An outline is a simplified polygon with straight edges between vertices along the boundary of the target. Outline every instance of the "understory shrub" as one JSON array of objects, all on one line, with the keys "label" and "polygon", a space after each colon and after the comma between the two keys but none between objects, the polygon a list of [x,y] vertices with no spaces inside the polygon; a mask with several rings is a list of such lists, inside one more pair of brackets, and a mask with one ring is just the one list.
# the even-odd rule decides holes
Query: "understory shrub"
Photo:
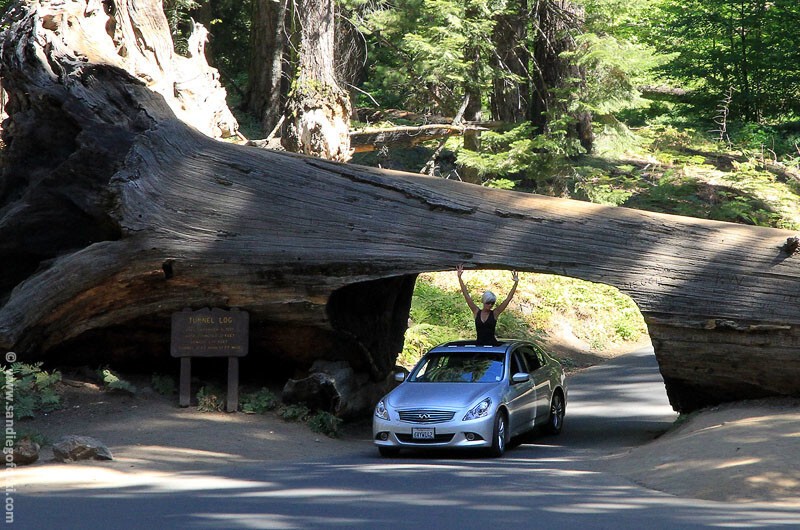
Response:
[{"label": "understory shrub", "polygon": [[151,380],[151,384],[155,392],[161,395],[170,396],[176,392],[176,384],[174,380],[171,376],[159,374],[153,374]]},{"label": "understory shrub", "polygon": [[56,383],[61,382],[61,374],[57,370],[50,373],[42,369],[42,363],[28,364],[14,361],[10,366],[2,366],[3,387],[2,391],[3,409],[7,412],[12,411],[15,420],[32,417],[39,412],[50,412],[61,407],[61,397],[56,388]]},{"label": "understory shrub", "polygon": [[257,391],[243,394],[240,399],[240,407],[242,412],[250,414],[263,414],[277,408],[279,401],[276,395],[267,388],[262,388]]},{"label": "understory shrub", "polygon": [[109,368],[106,367],[99,370],[101,378],[104,384],[104,388],[107,390],[116,391],[120,391],[132,394],[137,393],[137,388],[132,384],[126,380],[122,379]]},{"label": "understory shrub", "polygon": [[308,422],[309,428],[313,431],[327,436],[333,438],[340,436],[340,428],[343,420],[334,415],[323,411],[319,411],[309,417]]},{"label": "understory shrub", "polygon": [[215,387],[211,386],[202,386],[196,394],[197,404],[198,402],[197,409],[203,412],[219,412],[223,410],[224,400],[222,391]]}]

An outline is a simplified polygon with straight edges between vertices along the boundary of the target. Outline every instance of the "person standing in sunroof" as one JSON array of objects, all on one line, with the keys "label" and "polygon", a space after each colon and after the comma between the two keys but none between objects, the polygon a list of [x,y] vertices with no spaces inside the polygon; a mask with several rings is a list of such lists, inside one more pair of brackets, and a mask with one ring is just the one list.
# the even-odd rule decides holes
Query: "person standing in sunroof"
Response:
[{"label": "person standing in sunroof", "polygon": [[478,306],[471,297],[462,278],[463,270],[463,265],[457,266],[457,274],[462,293],[469,307],[472,311],[475,319],[476,335],[476,344],[481,345],[494,345],[498,344],[495,334],[497,320],[502,313],[507,307],[513,297],[519,281],[518,273],[512,270],[512,276],[514,283],[510,291],[504,301],[496,307],[495,306],[497,299],[495,294],[488,290],[484,292],[481,298],[482,307]]}]

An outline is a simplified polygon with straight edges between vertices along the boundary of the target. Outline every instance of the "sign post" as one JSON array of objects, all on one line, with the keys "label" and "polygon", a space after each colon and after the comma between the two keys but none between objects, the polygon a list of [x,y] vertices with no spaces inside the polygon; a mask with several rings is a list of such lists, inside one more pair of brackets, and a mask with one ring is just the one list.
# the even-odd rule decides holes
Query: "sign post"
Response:
[{"label": "sign post", "polygon": [[188,408],[191,398],[191,357],[228,357],[227,407],[227,412],[235,412],[238,408],[238,386],[239,372],[238,359],[248,354],[249,330],[249,316],[247,312],[234,309],[228,311],[216,308],[210,309],[206,308],[195,311],[188,309],[172,314],[171,339],[171,355],[181,359],[179,394],[179,406]]}]

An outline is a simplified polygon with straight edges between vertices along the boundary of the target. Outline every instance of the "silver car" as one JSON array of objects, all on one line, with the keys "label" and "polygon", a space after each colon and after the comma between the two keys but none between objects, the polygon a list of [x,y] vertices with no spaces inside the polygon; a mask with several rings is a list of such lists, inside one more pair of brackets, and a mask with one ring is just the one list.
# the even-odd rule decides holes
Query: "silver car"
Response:
[{"label": "silver car", "polygon": [[491,456],[501,456],[512,437],[524,434],[541,425],[554,435],[562,431],[567,395],[565,375],[561,364],[538,345],[524,341],[506,341],[494,346],[477,345],[473,342],[459,341],[439,345],[426,353],[403,381],[403,373],[396,376],[401,383],[377,403],[373,418],[373,440],[382,456],[395,456],[402,449],[457,448],[486,448]]}]

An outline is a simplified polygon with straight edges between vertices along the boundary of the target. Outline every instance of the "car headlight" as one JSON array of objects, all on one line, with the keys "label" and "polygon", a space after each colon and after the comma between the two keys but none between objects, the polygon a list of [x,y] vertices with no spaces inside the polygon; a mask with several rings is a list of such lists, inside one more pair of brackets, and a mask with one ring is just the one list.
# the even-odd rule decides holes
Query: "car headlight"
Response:
[{"label": "car headlight", "polygon": [[389,413],[386,407],[385,402],[382,398],[376,406],[375,411],[375,415],[380,418],[385,420],[389,420]]},{"label": "car headlight", "polygon": [[467,421],[487,416],[492,402],[490,398],[487,397],[476,405],[471,409],[466,414],[462,421]]}]

